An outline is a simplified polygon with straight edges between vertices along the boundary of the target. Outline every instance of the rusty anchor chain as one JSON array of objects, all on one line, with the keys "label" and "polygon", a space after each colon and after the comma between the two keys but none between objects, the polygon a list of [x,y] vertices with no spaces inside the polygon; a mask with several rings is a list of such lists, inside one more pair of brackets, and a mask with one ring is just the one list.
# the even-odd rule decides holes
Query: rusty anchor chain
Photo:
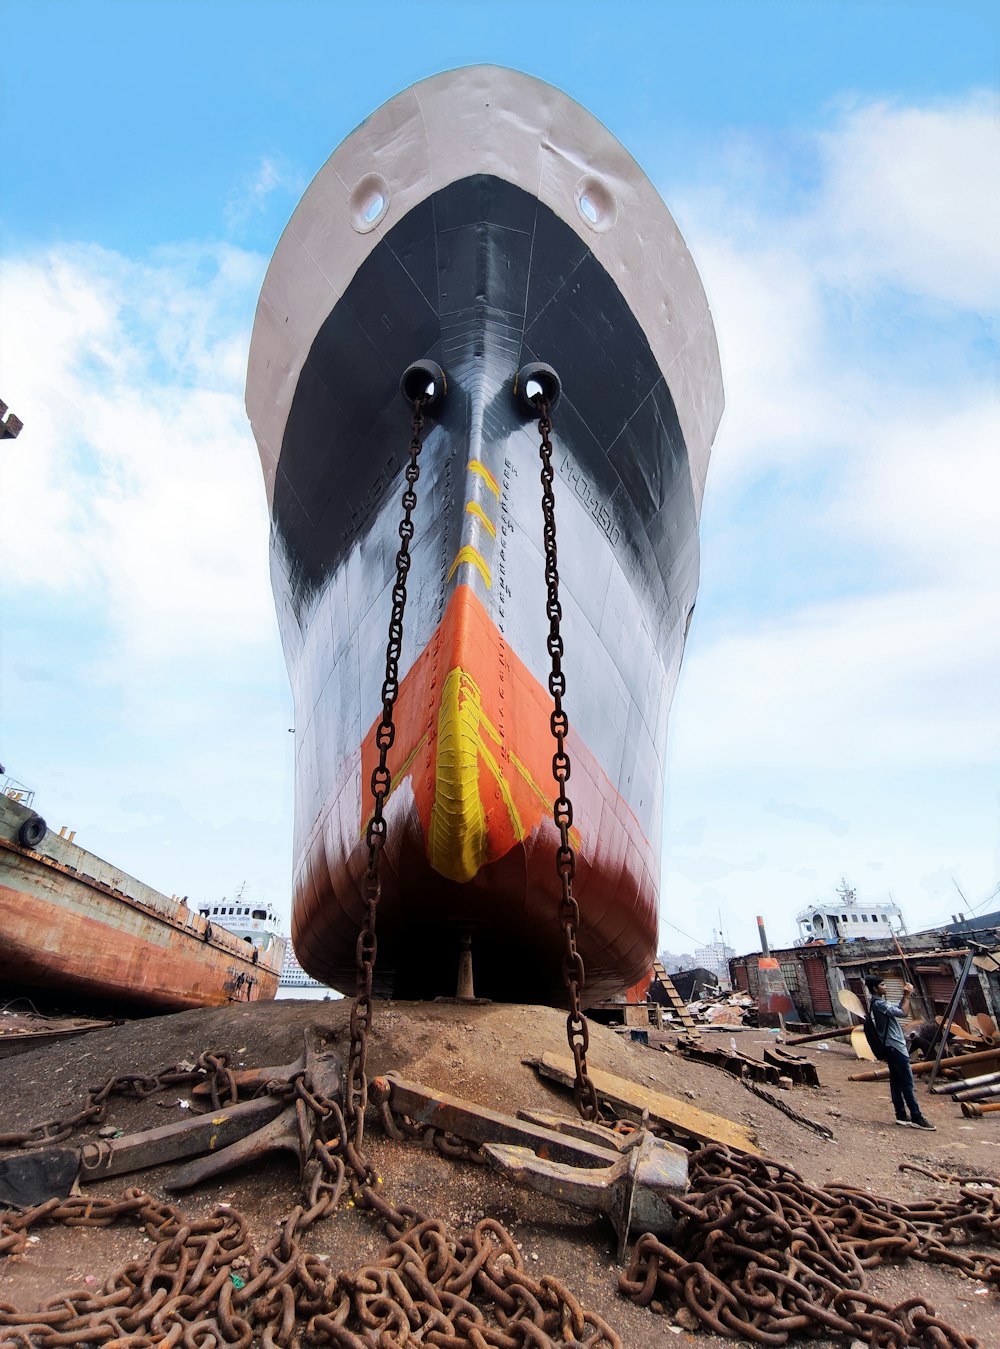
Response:
[{"label": "rusty anchor chain", "polygon": [[[131,1221],[155,1244],[146,1260],[129,1262],[93,1290],[65,1292],[30,1312],[0,1302],[0,1349],[52,1349],[114,1343],[124,1349],[212,1349],[247,1349],[254,1343],[286,1349],[303,1342],[353,1349],[378,1349],[420,1343],[476,1349],[565,1349],[574,1344],[594,1349],[624,1349],[618,1335],[600,1316],[584,1309],[564,1284],[549,1276],[531,1278],[510,1234],[489,1217],[457,1236],[443,1223],[407,1206],[397,1207],[380,1192],[372,1169],[352,1145],[343,1111],[305,1072],[269,1087],[293,1101],[300,1122],[302,1181],[301,1200],[280,1220],[278,1233],[259,1249],[253,1244],[249,1219],[233,1207],[220,1206],[206,1218],[195,1218],[134,1188],[118,1200],[80,1196],[48,1201],[0,1219],[0,1257],[24,1253],[34,1228],[60,1223],[75,1227],[102,1227]],[[376,1260],[339,1273],[325,1257],[306,1252],[301,1241],[310,1228],[338,1208],[347,1183],[356,1202],[380,1216],[389,1242]]]},{"label": "rusty anchor chain", "polygon": [[237,1101],[237,1091],[234,1078],[225,1055],[218,1056],[207,1052],[200,1055],[194,1065],[181,1063],[163,1069],[155,1075],[129,1074],[113,1076],[102,1084],[88,1089],[84,1106],[71,1116],[41,1122],[24,1131],[0,1134],[0,1148],[46,1148],[62,1142],[87,1125],[105,1123],[113,1096],[125,1096],[140,1100],[167,1087],[203,1083],[207,1085],[213,1109]]},{"label": "rusty anchor chain", "polygon": [[375,742],[380,756],[370,781],[374,807],[366,832],[368,856],[365,878],[365,915],[356,946],[357,993],[351,1009],[350,1046],[346,1083],[346,1119],[353,1135],[355,1149],[361,1153],[368,1096],[367,1071],[367,1046],[372,1014],[372,981],[377,951],[376,915],[381,893],[380,864],[387,831],[383,808],[392,786],[387,760],[395,738],[393,712],[399,689],[399,663],[402,647],[404,615],[407,597],[407,579],[411,562],[409,547],[414,534],[412,514],[417,503],[416,486],[419,479],[425,407],[431,398],[426,390],[412,397],[411,435],[405,487],[402,496],[403,515],[398,530],[400,538],[386,652],[386,671],[381,693],[382,711]]},{"label": "rusty anchor chain", "polygon": [[876,1265],[912,1259],[944,1264],[1000,1288],[1000,1260],[958,1248],[970,1242],[1000,1246],[1000,1198],[993,1189],[963,1184],[959,1199],[898,1202],[847,1185],[811,1186],[794,1169],[768,1158],[737,1154],[713,1144],[690,1156],[690,1192],[682,1199],[670,1199],[678,1218],[669,1246],[647,1234],[636,1243],[629,1268],[618,1280],[621,1294],[656,1311],[684,1312],[691,1324],[749,1344],[784,1346],[793,1336],[838,1334],[890,1349],[973,1349],[978,1342],[940,1319],[922,1299],[914,1298],[895,1306],[871,1294],[865,1272]]},{"label": "rusty anchor chain", "polygon": [[562,665],[564,646],[560,628],[562,613],[560,601],[552,457],[550,401],[543,391],[530,399],[539,415],[537,424],[540,440],[543,528],[547,598],[546,611],[549,621],[547,648],[552,663],[547,686],[554,702],[549,724],[556,746],[552,762],[553,776],[559,788],[552,815],[561,836],[556,855],[556,868],[561,886],[559,921],[564,937],[563,977],[568,997],[567,1040],[575,1065],[574,1099],[582,1119],[599,1123],[601,1116],[597,1093],[587,1071],[586,1054],[589,1047],[589,1030],[581,1009],[581,994],[585,984],[585,967],[577,945],[579,907],[571,889],[577,863],[570,836],[574,810],[565,788],[571,774],[571,761],[566,745],[570,724],[562,702],[567,687]]}]

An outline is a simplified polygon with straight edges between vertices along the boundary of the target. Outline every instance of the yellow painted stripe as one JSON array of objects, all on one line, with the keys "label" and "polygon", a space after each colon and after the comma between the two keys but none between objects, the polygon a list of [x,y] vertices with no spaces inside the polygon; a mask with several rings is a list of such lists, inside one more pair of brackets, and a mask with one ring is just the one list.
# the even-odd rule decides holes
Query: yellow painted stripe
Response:
[{"label": "yellow painted stripe", "polygon": [[496,537],[496,527],[486,514],[482,507],[477,502],[471,501],[466,504],[466,512],[476,517],[481,521],[492,537]]},{"label": "yellow painted stripe", "polygon": [[479,571],[488,588],[492,587],[491,571],[479,552],[470,545],[464,545],[459,551],[454,560],[448,573],[447,580],[451,580],[459,566],[465,563],[472,565]]},{"label": "yellow painted stripe", "polygon": [[428,837],[428,857],[433,868],[448,879],[459,882],[471,881],[487,860],[488,840],[485,812],[479,790],[478,772],[480,696],[479,688],[459,667],[447,675],[442,691],[438,724],[438,736],[435,772],[435,792]]},{"label": "yellow painted stripe", "polygon": [[443,689],[439,716],[437,761],[435,767],[435,795],[428,839],[428,857],[434,869],[451,880],[466,882],[472,879],[489,859],[486,816],[479,788],[480,759],[496,782],[509,817],[516,841],[521,843],[526,835],[511,790],[493,753],[487,748],[482,733],[484,726],[495,736],[495,732],[482,710],[480,690],[473,679],[458,666],[448,673]]},{"label": "yellow painted stripe", "polygon": [[490,491],[499,499],[500,497],[500,489],[495,478],[485,466],[477,459],[471,459],[468,466],[469,471],[480,476],[486,484]]},{"label": "yellow painted stripe", "polygon": [[[511,752],[509,756],[511,762],[545,809],[551,815],[556,795],[554,786],[551,795],[547,796],[535,780],[527,767],[517,755]],[[577,826],[571,826],[569,833],[571,843],[574,848],[580,850],[582,839]]]}]

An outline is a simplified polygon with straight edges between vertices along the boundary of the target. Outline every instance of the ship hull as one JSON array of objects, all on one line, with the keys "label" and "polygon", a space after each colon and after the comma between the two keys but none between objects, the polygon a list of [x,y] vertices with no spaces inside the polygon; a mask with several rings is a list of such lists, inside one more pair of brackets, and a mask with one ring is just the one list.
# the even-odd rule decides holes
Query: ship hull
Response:
[{"label": "ship hull", "polygon": [[[690,405],[691,372],[678,373],[679,403],[665,372],[665,354],[650,337],[606,249],[570,209],[498,171],[461,173],[434,188],[432,172],[410,206],[372,238],[316,326],[292,379],[285,331],[275,331],[284,304],[300,326],[300,250],[318,212],[308,193],[272,262],[255,329],[247,397],[272,500],[272,576],[296,713],[296,794],[292,937],[299,960],[313,976],[344,990],[353,984],[355,943],[364,908],[365,835],[399,533],[401,474],[409,438],[409,414],[396,383],[412,359],[433,359],[447,372],[447,395],[427,417],[411,552],[379,913],[378,986],[405,998],[453,993],[458,946],[470,934],[479,995],[523,1001],[560,1001],[562,943],[555,852],[548,640],[537,429],[512,392],[517,368],[541,359],[556,368],[565,391],[553,415],[556,518],[569,735],[580,946],[591,1000],[620,992],[648,972],[656,949],[659,855],[667,719],[698,584],[698,517],[708,426],[720,412]],[[684,282],[692,331],[704,338],[705,298],[681,266]],[[285,371],[280,414],[263,401],[276,364]],[[614,211],[628,204],[628,183],[618,177]],[[401,196],[385,177],[378,198]],[[324,199],[323,173],[309,193]],[[352,140],[379,133],[367,123]]]},{"label": "ship hull", "polygon": [[32,813],[0,799],[0,984],[60,995],[98,1000],[134,1010],[170,1011],[273,998],[277,990],[283,943],[254,957],[245,944],[177,902],[150,889],[69,842],[48,833],[35,849],[19,845],[16,831]]}]

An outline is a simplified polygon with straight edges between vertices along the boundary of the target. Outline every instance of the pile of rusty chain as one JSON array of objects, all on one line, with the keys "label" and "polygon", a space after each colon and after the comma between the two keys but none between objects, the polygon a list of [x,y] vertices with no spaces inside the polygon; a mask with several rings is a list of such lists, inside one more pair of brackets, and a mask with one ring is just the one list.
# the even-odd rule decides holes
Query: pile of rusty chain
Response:
[{"label": "pile of rusty chain", "polygon": [[897,1202],[850,1186],[812,1186],[791,1168],[768,1158],[735,1154],[723,1146],[710,1145],[690,1157],[690,1192],[682,1199],[671,1199],[678,1221],[669,1246],[647,1234],[636,1243],[629,1268],[619,1279],[620,1291],[636,1303],[675,1312],[683,1308],[708,1330],[752,1344],[783,1346],[791,1337],[840,1334],[892,1349],[975,1349],[977,1342],[936,1317],[932,1308],[916,1297],[894,1307],[870,1293],[865,1270],[884,1263],[913,1259],[950,1265],[975,1278],[1000,1286],[1000,1261],[956,1248],[964,1242],[1000,1245],[1000,1202],[994,1193],[963,1188],[960,1200]]},{"label": "pile of rusty chain", "polygon": [[547,684],[554,703],[549,726],[557,746],[552,761],[553,776],[560,789],[553,808],[553,818],[561,836],[555,860],[562,891],[558,915],[565,942],[563,977],[569,1000],[567,1036],[575,1067],[574,1096],[581,1118],[599,1123],[601,1116],[597,1093],[587,1071],[586,1054],[589,1047],[589,1030],[581,1009],[581,995],[585,981],[585,966],[576,945],[580,909],[571,889],[577,859],[569,837],[574,815],[566,790],[572,767],[566,745],[570,722],[561,702],[567,688],[562,665],[564,645],[560,629],[562,611],[559,596],[556,525],[554,504],[550,406],[543,394],[533,399],[539,416],[544,551],[547,596],[546,609],[550,628],[546,646],[552,662]]},{"label": "pile of rusty chain", "polygon": [[[396,1208],[382,1193],[373,1169],[350,1141],[344,1116],[335,1100],[314,1094],[306,1075],[296,1074],[291,1084],[304,1138],[310,1116],[316,1131],[304,1166],[302,1198],[281,1220],[278,1234],[259,1251],[252,1245],[247,1218],[230,1206],[220,1206],[208,1218],[193,1218],[135,1188],[119,1199],[76,1197],[50,1200],[0,1221],[0,1257],[25,1252],[31,1229],[56,1222],[73,1227],[102,1227],[131,1220],[155,1243],[147,1259],[132,1261],[107,1277],[98,1290],[64,1293],[30,1313],[0,1302],[0,1349],[51,1349],[64,1345],[112,1345],[119,1349],[169,1349],[178,1344],[195,1349],[247,1349],[251,1345],[329,1344],[348,1349],[378,1349],[422,1343],[447,1349],[556,1349],[585,1344],[590,1349],[622,1349],[620,1338],[598,1315],[584,1310],[566,1287],[550,1276],[531,1278],[511,1237],[500,1224],[489,1218],[459,1236],[411,1207]],[[337,1210],[346,1186],[354,1204],[381,1217],[390,1243],[375,1262],[337,1273],[323,1257],[304,1251],[301,1239],[315,1223]]]},{"label": "pile of rusty chain", "polygon": [[442,1155],[454,1160],[462,1160],[481,1165],[488,1165],[488,1159],[478,1144],[470,1143],[458,1136],[436,1126],[420,1124],[404,1114],[394,1111],[391,1106],[389,1093],[376,1091],[376,1100],[386,1134],[396,1142],[419,1141],[427,1148],[433,1148]]},{"label": "pile of rusty chain", "polygon": [[24,1131],[0,1134],[0,1148],[19,1148],[28,1149],[52,1146],[63,1141],[85,1126],[102,1123],[106,1120],[112,1096],[125,1096],[141,1099],[168,1087],[206,1081],[210,1084],[212,1109],[237,1100],[237,1088],[226,1057],[203,1053],[194,1064],[175,1064],[154,1075],[126,1074],[111,1077],[101,1085],[87,1090],[86,1105],[72,1116],[44,1121]]}]

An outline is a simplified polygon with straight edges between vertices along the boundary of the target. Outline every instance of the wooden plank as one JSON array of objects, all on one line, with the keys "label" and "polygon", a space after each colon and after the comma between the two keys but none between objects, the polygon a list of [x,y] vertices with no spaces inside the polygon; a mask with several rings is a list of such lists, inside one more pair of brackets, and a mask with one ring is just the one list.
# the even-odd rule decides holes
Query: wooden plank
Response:
[{"label": "wooden plank", "polygon": [[[753,1143],[750,1132],[745,1127],[674,1098],[590,1066],[588,1072],[598,1095],[617,1106],[640,1112],[647,1110],[652,1121],[702,1143],[720,1143],[742,1152],[758,1154],[759,1150]],[[575,1079],[573,1059],[545,1052],[541,1057],[523,1060],[544,1076],[572,1089]]]},{"label": "wooden plank", "polygon": [[0,1031],[0,1059],[31,1051],[38,1048],[99,1029],[111,1028],[115,1023],[109,1020],[86,1023],[68,1027],[54,1027],[36,1030]]}]

